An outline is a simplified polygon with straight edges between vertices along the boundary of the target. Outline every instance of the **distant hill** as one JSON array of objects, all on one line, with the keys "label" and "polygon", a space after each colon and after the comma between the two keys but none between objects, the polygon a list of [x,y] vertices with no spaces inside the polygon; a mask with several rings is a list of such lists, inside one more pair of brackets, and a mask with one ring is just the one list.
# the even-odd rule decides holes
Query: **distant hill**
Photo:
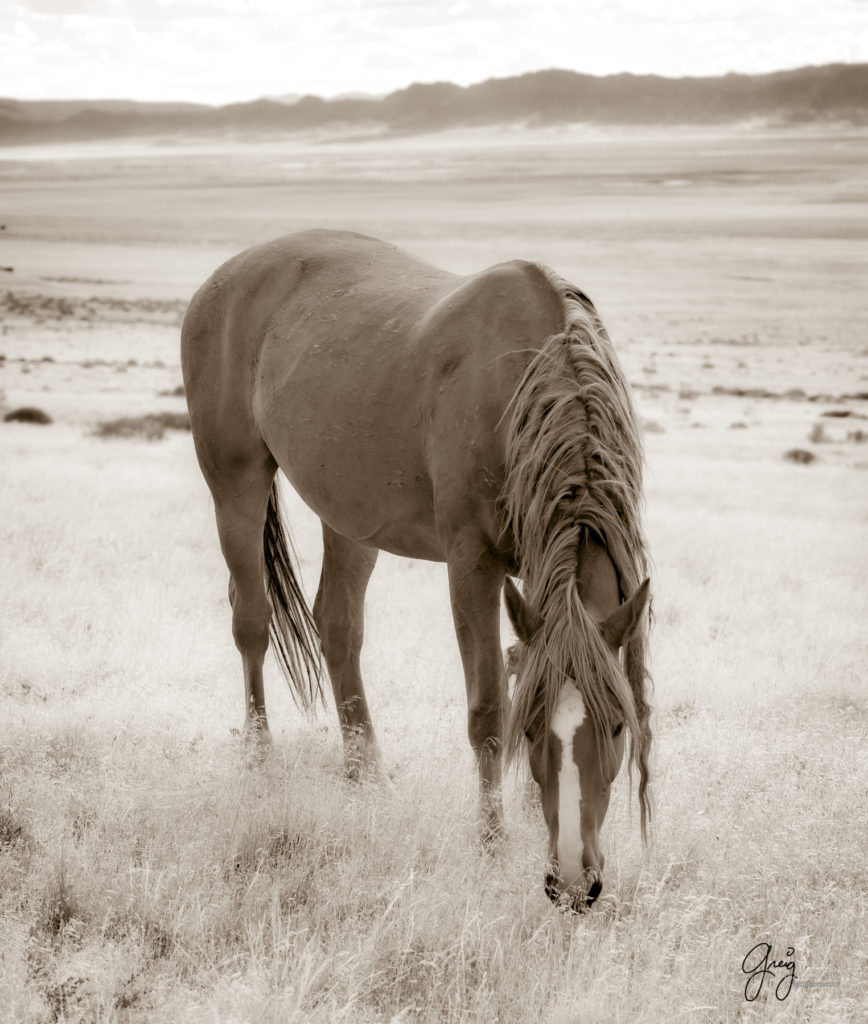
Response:
[{"label": "distant hill", "polygon": [[457,126],[508,123],[546,124],[579,122],[618,125],[720,124],[755,120],[780,126],[824,122],[868,125],[868,64],[837,64],[759,75],[730,74],[718,77],[670,79],[658,76],[623,74],[599,77],[561,70],[548,70],[461,87],[451,83],[416,84],[382,97],[351,95],[329,100],[314,96],[270,98],[218,107],[186,103],[139,103],[132,101],[22,101],[0,98],[0,145],[163,135],[194,137],[228,133],[280,134],[320,128],[372,129],[423,133]]}]

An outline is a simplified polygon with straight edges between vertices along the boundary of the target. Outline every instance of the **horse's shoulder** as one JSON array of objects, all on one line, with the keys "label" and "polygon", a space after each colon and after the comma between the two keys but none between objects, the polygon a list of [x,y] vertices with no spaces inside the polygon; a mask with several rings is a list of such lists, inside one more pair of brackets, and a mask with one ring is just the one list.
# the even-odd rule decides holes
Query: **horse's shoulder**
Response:
[{"label": "horse's shoulder", "polygon": [[485,287],[508,287],[518,289],[523,292],[527,290],[539,293],[547,293],[552,291],[552,286],[540,264],[526,259],[512,259],[492,266],[475,275],[473,279]]},{"label": "horse's shoulder", "polygon": [[464,310],[470,310],[487,319],[531,319],[549,322],[558,330],[563,318],[563,307],[561,299],[539,264],[527,260],[513,260],[497,264],[465,279],[451,298],[453,302],[457,301]]}]

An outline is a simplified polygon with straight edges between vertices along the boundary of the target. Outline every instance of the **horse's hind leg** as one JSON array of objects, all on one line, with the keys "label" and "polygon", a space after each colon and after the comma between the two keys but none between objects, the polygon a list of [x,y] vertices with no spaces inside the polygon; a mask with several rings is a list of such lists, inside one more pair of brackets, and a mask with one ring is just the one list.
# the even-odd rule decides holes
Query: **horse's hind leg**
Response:
[{"label": "horse's hind leg", "polygon": [[324,547],[322,573],[313,613],[318,630],[333,690],[344,742],[346,772],[354,778],[365,768],[378,768],[380,755],[364,691],[360,668],[360,655],[364,632],[364,598],[366,589],[378,555],[378,551],[342,537],[323,523],[323,539]]},{"label": "horse's hind leg", "polygon": [[272,606],[266,590],[263,536],[270,489],[277,466],[265,448],[262,458],[233,467],[208,480],[214,499],[217,524],[221,548],[230,573],[229,596],[232,607],[232,629],[235,642],[242,659],[246,704],[245,731],[264,740],[270,740],[263,685],[263,664],[268,645]]}]

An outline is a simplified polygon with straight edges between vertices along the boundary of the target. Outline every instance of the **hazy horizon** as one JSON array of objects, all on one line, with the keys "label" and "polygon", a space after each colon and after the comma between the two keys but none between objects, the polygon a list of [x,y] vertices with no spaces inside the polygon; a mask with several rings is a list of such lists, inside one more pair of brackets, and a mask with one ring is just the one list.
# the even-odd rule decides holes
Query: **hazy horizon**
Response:
[{"label": "hazy horizon", "polygon": [[360,89],[351,89],[331,95],[312,92],[295,92],[291,90],[254,95],[217,102],[208,102],[175,97],[160,99],[138,98],[131,95],[97,95],[29,96],[0,93],[0,100],[24,103],[73,103],[77,102],[188,105],[211,107],[221,107],[267,100],[291,103],[310,97],[332,102],[350,98],[378,100],[413,87],[449,84],[465,89],[491,81],[504,80],[549,72],[565,72],[597,78],[634,77],[651,77],[672,80],[725,78],[731,76],[755,77],[803,71],[812,68],[837,66],[860,66],[868,63],[867,61],[833,61],[781,67],[759,72],[728,71],[712,74],[679,75],[650,72],[619,71],[599,74],[579,69],[553,66],[536,68],[512,74],[487,76],[463,84],[446,78],[422,80],[415,79],[393,89],[379,92],[370,92]]}]

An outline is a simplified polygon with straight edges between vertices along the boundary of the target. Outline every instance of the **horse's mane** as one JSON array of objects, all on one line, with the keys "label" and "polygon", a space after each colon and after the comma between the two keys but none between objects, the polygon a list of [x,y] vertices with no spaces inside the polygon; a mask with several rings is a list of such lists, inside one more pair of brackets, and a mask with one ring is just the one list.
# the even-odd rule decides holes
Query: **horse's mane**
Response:
[{"label": "horse's mane", "polygon": [[650,811],[648,756],[651,742],[645,656],[647,617],[622,649],[620,666],[579,598],[577,575],[578,546],[584,537],[597,535],[604,543],[618,575],[622,601],[632,594],[648,571],[648,558],[642,523],[642,442],[629,391],[611,342],[591,302],[582,293],[546,267],[539,268],[562,301],[564,330],[547,339],[526,369],[508,408],[506,474],[503,494],[504,528],[512,533],[527,598],[542,616],[541,632],[522,649],[522,661],[506,723],[504,748],[507,759],[516,758],[528,727],[543,725],[546,738],[561,687],[567,677],[576,681],[602,744],[612,745],[611,723],[622,719],[630,734],[629,769],[639,769],[639,796],[643,836]]}]

